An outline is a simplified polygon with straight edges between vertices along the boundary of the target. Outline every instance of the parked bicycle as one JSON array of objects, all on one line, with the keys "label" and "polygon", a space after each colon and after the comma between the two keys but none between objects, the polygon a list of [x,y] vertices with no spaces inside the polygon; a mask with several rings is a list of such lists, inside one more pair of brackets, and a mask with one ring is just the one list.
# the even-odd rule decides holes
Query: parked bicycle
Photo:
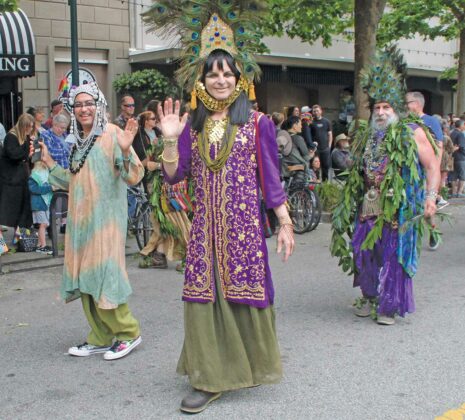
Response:
[{"label": "parked bicycle", "polygon": [[128,188],[128,205],[133,203],[133,209],[128,209],[128,229],[135,236],[139,249],[143,249],[147,243],[153,230],[151,219],[152,208],[146,194],[137,187],[132,186]]}]

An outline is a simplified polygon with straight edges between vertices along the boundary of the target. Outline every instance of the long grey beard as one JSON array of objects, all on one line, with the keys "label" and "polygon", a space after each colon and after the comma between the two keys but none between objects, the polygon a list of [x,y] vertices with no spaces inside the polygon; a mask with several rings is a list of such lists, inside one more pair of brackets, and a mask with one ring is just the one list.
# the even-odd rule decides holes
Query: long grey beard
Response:
[{"label": "long grey beard", "polygon": [[399,115],[395,114],[388,117],[386,122],[382,122],[382,123],[377,122],[375,118],[372,117],[370,124],[372,129],[372,130],[377,131],[384,130],[391,125],[397,123],[399,120]]}]

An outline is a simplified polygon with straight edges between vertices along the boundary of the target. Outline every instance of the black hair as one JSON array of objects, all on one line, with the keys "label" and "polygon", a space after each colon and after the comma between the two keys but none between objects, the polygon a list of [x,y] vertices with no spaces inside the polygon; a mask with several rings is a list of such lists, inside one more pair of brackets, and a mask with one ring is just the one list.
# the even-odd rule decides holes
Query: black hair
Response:
[{"label": "black hair", "polygon": [[291,129],[293,126],[301,121],[300,117],[294,116],[290,116],[287,121],[287,130]]},{"label": "black hair", "polygon": [[[225,60],[236,78],[236,84],[239,79],[241,74],[236,65],[234,58],[226,51],[219,49],[213,51],[208,57],[202,71],[200,82],[205,83],[206,74],[211,71],[215,62],[216,62],[219,70],[223,70],[223,60]],[[243,125],[248,121],[251,108],[251,104],[245,92],[243,90],[238,97],[230,106],[228,110],[228,114],[231,125]],[[198,99],[197,104],[197,108],[192,112],[191,119],[191,126],[195,131],[200,132],[203,130],[204,124],[206,119],[212,112],[208,110],[202,102]]]},{"label": "black hair", "polygon": [[153,99],[149,101],[145,107],[145,110],[150,111],[152,111],[157,117],[157,112],[158,112],[157,108],[160,101],[155,99]]},{"label": "black hair", "polygon": [[34,107],[29,107],[26,111],[26,113],[32,115],[34,118],[37,113],[37,109]]},{"label": "black hair", "polygon": [[288,107],[287,111],[287,115],[286,117],[288,118],[292,116],[294,111],[296,108],[299,109],[299,113],[300,111],[299,107],[295,105],[292,105]]}]

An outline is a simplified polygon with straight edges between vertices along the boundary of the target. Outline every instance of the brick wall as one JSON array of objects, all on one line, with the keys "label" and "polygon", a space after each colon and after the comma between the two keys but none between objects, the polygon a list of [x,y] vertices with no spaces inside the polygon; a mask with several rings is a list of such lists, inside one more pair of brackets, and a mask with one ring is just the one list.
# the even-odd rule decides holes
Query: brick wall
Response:
[{"label": "brick wall", "polygon": [[[48,106],[58,86],[51,86],[50,74],[56,70],[50,68],[54,62],[54,57],[50,58],[50,46],[54,46],[63,50],[63,47],[70,48],[71,44],[70,33],[70,12],[67,0],[19,0],[19,6],[29,17],[36,41],[36,73],[34,77],[22,79],[23,101],[24,110],[28,106]],[[110,61],[107,74],[109,78],[130,70],[128,59],[129,39],[129,17],[128,2],[119,0],[77,0],[78,32],[79,55],[80,59],[93,52],[97,51],[107,56]],[[107,92],[108,100],[111,104],[113,95]]]}]

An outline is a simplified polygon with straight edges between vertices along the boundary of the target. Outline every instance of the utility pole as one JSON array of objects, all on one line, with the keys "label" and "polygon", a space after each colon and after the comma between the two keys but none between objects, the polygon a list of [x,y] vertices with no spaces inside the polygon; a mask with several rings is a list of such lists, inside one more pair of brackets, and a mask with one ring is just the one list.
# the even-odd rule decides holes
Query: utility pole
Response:
[{"label": "utility pole", "polygon": [[71,58],[72,80],[72,85],[77,86],[80,84],[79,77],[79,69],[78,46],[78,42],[77,19],[77,7],[76,0],[68,0],[68,4],[70,7],[70,12],[71,34]]}]

